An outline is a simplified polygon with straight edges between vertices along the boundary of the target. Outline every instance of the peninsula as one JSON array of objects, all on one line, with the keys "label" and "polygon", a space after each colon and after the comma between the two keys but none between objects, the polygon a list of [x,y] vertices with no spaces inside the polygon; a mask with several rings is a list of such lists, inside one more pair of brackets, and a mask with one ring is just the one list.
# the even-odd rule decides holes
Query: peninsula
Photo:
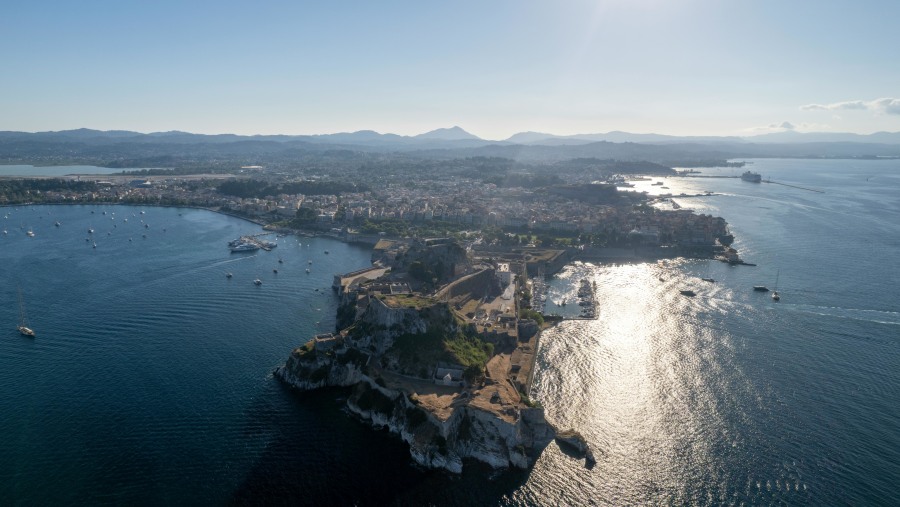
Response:
[{"label": "peninsula", "polygon": [[319,334],[292,352],[286,363],[275,371],[278,378],[298,390],[311,390],[333,385],[352,388],[346,404],[350,411],[374,426],[387,428],[409,444],[411,456],[420,465],[460,473],[467,457],[498,468],[531,466],[544,448],[558,433],[546,419],[542,407],[528,398],[537,344],[544,323],[540,314],[531,309],[526,262],[492,262],[474,257],[452,238],[405,241],[382,241],[374,248],[374,268],[336,277],[334,288],[340,298],[335,333]]}]

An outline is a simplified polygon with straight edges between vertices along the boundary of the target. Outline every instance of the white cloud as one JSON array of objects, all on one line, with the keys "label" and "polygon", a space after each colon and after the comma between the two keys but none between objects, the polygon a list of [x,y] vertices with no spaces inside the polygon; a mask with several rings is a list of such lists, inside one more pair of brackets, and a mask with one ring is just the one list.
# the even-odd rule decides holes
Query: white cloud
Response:
[{"label": "white cloud", "polygon": [[900,99],[894,98],[880,98],[875,100],[867,101],[858,100],[839,102],[828,104],[808,104],[800,107],[801,110],[821,110],[825,111],[846,110],[867,110],[879,113],[896,115],[900,115]]}]

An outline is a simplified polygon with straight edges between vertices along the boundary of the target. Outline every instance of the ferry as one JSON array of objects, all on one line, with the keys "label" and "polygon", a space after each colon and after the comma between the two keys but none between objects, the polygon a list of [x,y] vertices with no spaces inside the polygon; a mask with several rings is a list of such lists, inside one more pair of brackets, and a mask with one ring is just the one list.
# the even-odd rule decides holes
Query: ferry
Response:
[{"label": "ferry", "polygon": [[757,173],[750,171],[746,171],[741,175],[741,179],[748,182],[759,183],[761,182],[761,175]]},{"label": "ferry", "polygon": [[261,248],[257,245],[252,243],[240,243],[231,247],[231,252],[249,252],[258,250]]}]

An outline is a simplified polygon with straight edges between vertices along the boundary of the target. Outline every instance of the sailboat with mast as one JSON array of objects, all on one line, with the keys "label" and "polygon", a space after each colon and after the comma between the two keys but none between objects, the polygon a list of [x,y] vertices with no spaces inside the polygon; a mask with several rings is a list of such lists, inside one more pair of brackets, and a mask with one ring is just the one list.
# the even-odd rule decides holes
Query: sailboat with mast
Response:
[{"label": "sailboat with mast", "polygon": [[33,338],[36,336],[35,333],[28,325],[22,293],[20,288],[18,294],[19,297],[20,315],[19,323],[17,327],[19,332],[24,336]]}]

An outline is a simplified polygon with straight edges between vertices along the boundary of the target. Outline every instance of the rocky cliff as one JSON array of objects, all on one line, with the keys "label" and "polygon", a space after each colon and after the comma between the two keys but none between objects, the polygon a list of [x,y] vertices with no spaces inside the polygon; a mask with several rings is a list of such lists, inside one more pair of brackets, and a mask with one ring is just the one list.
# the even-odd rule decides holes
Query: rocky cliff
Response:
[{"label": "rocky cliff", "polygon": [[455,407],[447,418],[440,417],[417,401],[417,395],[404,389],[383,386],[370,375],[370,369],[366,364],[369,358],[350,347],[327,354],[295,351],[284,365],[276,370],[276,377],[298,390],[311,390],[327,386],[353,386],[347,401],[348,408],[359,417],[376,427],[387,428],[409,444],[411,456],[418,464],[431,468],[441,468],[456,473],[462,472],[463,459],[472,458],[498,468],[513,467],[526,468],[532,465],[543,449],[555,437],[555,429],[544,420],[543,409],[522,406],[502,413],[462,403]]},{"label": "rocky cliff", "polygon": [[400,371],[383,369],[392,363],[389,352],[396,337],[427,337],[440,332],[453,333],[458,331],[457,323],[450,314],[446,304],[423,305],[423,300],[404,299],[404,305],[374,300],[351,331],[336,339],[321,343],[314,340],[293,351],[285,364],[276,370],[276,377],[298,390],[311,390],[329,386],[353,387],[347,402],[349,410],[374,426],[387,428],[408,443],[413,460],[424,466],[461,473],[464,458],[473,458],[497,468],[531,466],[544,447],[554,438],[555,430],[545,419],[542,409],[526,406],[514,389],[503,390],[509,382],[496,377],[469,387],[436,385],[434,380],[410,377]]}]

